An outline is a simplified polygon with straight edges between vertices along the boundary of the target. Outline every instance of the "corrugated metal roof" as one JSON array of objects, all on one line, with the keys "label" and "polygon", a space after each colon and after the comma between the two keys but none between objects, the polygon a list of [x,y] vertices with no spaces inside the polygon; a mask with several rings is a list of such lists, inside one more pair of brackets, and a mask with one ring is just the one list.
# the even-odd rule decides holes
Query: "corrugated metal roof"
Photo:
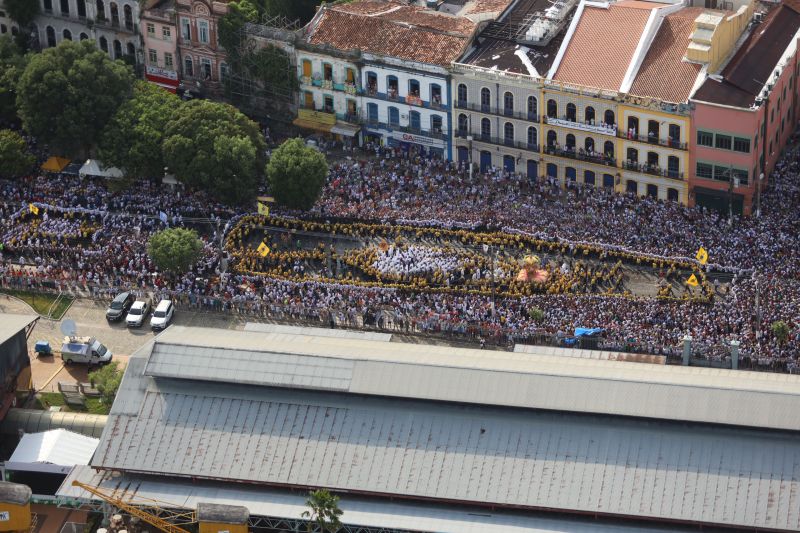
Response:
[{"label": "corrugated metal roof", "polygon": [[324,487],[341,491],[508,506],[515,506],[715,524],[792,530],[800,528],[800,441],[795,433],[729,428],[698,424],[653,421],[616,417],[519,410],[448,403],[362,397],[339,393],[179,381],[162,379],[152,383],[142,395],[125,401],[141,405],[137,414],[112,414],[92,463],[93,467],[197,479],[213,479],[303,487]]},{"label": "corrugated metal roof", "polygon": [[[633,526],[613,521],[606,522],[592,519],[570,518],[548,514],[498,512],[482,508],[460,507],[453,505],[437,505],[408,502],[393,502],[361,498],[353,494],[342,496],[339,507],[343,510],[342,523],[353,526],[447,533],[665,533],[665,528],[657,526]],[[96,472],[87,467],[75,467],[56,494],[63,498],[88,500],[96,497],[71,484],[74,479],[99,488],[128,502],[151,504],[153,500],[170,503],[169,507],[195,509],[201,501],[228,505],[242,505],[248,508],[252,516],[297,519],[307,510],[305,494],[268,488],[233,486],[224,484],[190,483],[178,480],[162,481],[148,477],[123,475],[118,477]],[[669,532],[697,531],[673,525]]]},{"label": "corrugated metal roof", "polygon": [[800,376],[692,367],[645,365],[622,362],[435,346],[286,334],[246,332],[173,326],[139,351],[137,355],[150,358],[145,373],[150,376],[259,385],[346,391],[351,393],[528,408],[604,414],[794,430],[800,429]]},{"label": "corrugated metal roof", "polygon": [[359,339],[389,342],[392,340],[392,334],[386,333],[363,331],[344,329],[332,329],[317,327],[307,327],[265,323],[247,322],[244,327],[244,331],[267,333],[280,333],[302,335],[307,335],[319,337],[340,338]]},{"label": "corrugated metal roof", "polygon": [[20,315],[16,314],[0,313],[0,343],[4,342],[15,335],[21,330],[25,329],[29,324],[38,319],[38,316],[34,315]]},{"label": "corrugated metal roof", "polygon": [[514,353],[523,353],[535,356],[543,356],[541,355],[553,356],[629,362],[666,365],[666,356],[640,353],[599,350],[532,345],[516,344],[514,347]]}]

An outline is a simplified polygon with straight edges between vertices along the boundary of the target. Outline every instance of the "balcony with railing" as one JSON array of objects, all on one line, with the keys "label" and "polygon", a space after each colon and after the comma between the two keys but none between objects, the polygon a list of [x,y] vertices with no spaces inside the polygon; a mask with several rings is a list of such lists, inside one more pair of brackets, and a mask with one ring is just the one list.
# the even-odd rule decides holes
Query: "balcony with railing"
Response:
[{"label": "balcony with railing", "polygon": [[516,111],[506,108],[499,108],[487,105],[471,103],[463,100],[457,100],[455,103],[455,108],[473,111],[482,113],[535,122],[539,122],[539,115],[534,112]]},{"label": "balcony with railing", "polygon": [[423,130],[423,129],[410,126],[404,126],[394,123],[386,123],[366,117],[359,122],[369,127],[393,131],[397,131],[435,138],[441,140],[446,140],[447,136],[444,132],[435,130]]},{"label": "balcony with railing", "polygon": [[622,161],[622,167],[623,169],[671,179],[682,180],[684,179],[684,173],[676,170],[662,168],[658,166],[645,163],[640,163],[636,161],[629,161]]},{"label": "balcony with railing", "polygon": [[313,76],[300,76],[300,82],[302,85],[318,87],[323,89],[341,91],[351,95],[359,94],[358,88],[354,83],[350,82],[337,83],[332,79],[326,79],[319,75]]},{"label": "balcony with railing", "polygon": [[408,95],[404,96],[400,95],[398,90],[390,88],[386,94],[378,91],[377,86],[372,85],[368,85],[362,94],[378,99],[388,101],[402,103],[419,107],[435,109],[446,111],[449,107],[442,103],[440,97],[433,100],[427,101],[416,95]]},{"label": "balcony with railing", "polygon": [[466,130],[461,129],[456,131],[454,135],[458,138],[467,138],[471,135],[474,141],[486,143],[501,146],[515,148],[527,151],[539,152],[540,148],[538,144],[525,142],[503,137],[496,137],[489,135],[478,133],[470,133]]},{"label": "balcony with railing", "polygon": [[688,143],[676,141],[670,137],[663,139],[654,134],[643,135],[641,134],[635,134],[631,131],[621,131],[621,130],[616,133],[619,138],[630,140],[637,142],[682,150],[688,150]]},{"label": "balcony with railing", "polygon": [[617,136],[617,129],[614,125],[598,124],[594,122],[584,122],[570,119],[566,117],[560,118],[545,116],[543,117],[545,124],[569,128],[585,132],[597,133],[610,136]]},{"label": "balcony with railing", "polygon": [[605,155],[594,152],[587,152],[582,149],[577,150],[573,148],[563,148],[555,146],[545,146],[545,154],[592,163],[605,166],[616,166],[616,159]]}]

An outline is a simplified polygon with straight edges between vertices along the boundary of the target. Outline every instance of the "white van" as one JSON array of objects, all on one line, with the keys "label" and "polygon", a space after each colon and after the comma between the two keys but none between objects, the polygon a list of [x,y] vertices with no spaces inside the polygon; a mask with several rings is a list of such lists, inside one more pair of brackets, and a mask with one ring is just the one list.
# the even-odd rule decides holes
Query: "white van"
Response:
[{"label": "white van", "polygon": [[153,330],[165,329],[170,323],[174,314],[174,306],[171,300],[165,300],[160,301],[155,309],[151,318],[150,325]]},{"label": "white van", "polygon": [[105,364],[110,362],[113,356],[112,352],[101,343],[92,337],[65,337],[61,349],[61,357],[65,364],[79,363],[93,365]]}]

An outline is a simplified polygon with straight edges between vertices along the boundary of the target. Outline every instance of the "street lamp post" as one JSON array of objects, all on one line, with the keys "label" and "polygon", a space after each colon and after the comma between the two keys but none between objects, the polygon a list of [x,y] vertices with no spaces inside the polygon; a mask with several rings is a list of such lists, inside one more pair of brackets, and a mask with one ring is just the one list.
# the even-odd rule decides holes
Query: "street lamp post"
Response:
[{"label": "street lamp post", "polygon": [[760,218],[760,202],[762,183],[764,178],[764,174],[762,171],[758,177],[756,185],[757,185],[756,192],[756,218]]}]

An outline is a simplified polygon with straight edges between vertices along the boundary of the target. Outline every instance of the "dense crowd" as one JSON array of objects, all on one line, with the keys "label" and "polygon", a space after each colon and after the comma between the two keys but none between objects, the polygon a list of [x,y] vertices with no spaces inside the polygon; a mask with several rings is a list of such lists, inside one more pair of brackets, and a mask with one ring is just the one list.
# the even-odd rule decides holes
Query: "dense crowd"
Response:
[{"label": "dense crowd", "polygon": [[[456,163],[391,156],[378,148],[375,155],[359,155],[333,167],[321,199],[306,217],[343,221],[349,219],[440,227],[519,230],[546,239],[617,246],[663,257],[691,257],[700,245],[709,250],[711,262],[734,272],[728,295],[709,304],[619,296],[548,294],[492,298],[484,294],[457,294],[270,278],[254,275],[233,260],[229,274],[220,273],[220,235],[245,213],[213,202],[202,194],[171,190],[145,182],[125,191],[114,191],[101,181],[50,175],[0,183],[1,280],[4,284],[83,286],[102,296],[130,286],[173,297],[181,304],[205,309],[333,321],[345,325],[368,325],[522,340],[568,337],[575,327],[604,327],[607,348],[635,347],[644,351],[677,353],[684,335],[691,334],[698,350],[712,358],[724,358],[729,340],[742,340],[742,354],[769,368],[794,370],[800,342],[800,265],[796,241],[800,218],[800,169],[797,152],[791,152],[778,166],[762,196],[762,216],[736,219],[732,226],[718,213],[569,183],[566,191],[551,179],[529,180],[498,170],[472,176]],[[146,240],[164,225],[196,227],[205,243],[202,258],[190,273],[172,280],[160,275],[146,254]],[[435,251],[412,247],[400,251],[392,247],[375,254],[370,264],[374,269],[401,276],[413,272],[459,272],[462,264]],[[769,325],[777,319],[788,322],[792,334],[784,343],[773,337]],[[293,273],[304,273],[304,260],[299,256],[286,264]],[[27,204],[41,205],[45,215],[33,215]]]}]

